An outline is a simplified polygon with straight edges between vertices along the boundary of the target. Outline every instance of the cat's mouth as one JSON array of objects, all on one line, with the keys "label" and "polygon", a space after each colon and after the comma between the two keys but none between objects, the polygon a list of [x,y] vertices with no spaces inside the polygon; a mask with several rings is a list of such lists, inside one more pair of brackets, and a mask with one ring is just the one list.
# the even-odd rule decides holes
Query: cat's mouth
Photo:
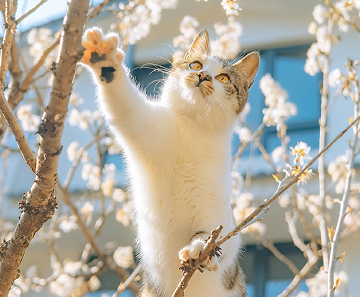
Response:
[{"label": "cat's mouth", "polygon": [[213,86],[212,85],[212,79],[211,75],[207,72],[203,71],[197,72],[198,80],[197,88],[198,86],[201,92],[205,97],[213,94],[214,90]]},{"label": "cat's mouth", "polygon": [[203,95],[204,97],[212,95],[214,93],[214,89],[211,81],[199,81],[199,84],[198,82],[197,86]]}]

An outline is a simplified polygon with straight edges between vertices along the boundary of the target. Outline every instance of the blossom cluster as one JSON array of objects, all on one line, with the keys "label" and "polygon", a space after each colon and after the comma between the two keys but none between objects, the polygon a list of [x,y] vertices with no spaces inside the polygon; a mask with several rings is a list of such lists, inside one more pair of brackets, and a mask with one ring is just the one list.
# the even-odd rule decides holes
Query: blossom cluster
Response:
[{"label": "blossom cluster", "polygon": [[[31,56],[35,58],[34,62],[36,63],[48,48],[54,43],[56,39],[49,28],[32,28],[27,37],[27,41],[30,46],[29,52]],[[55,61],[57,57],[58,47],[57,47],[49,53],[46,58],[44,64],[45,67],[49,67]]]},{"label": "blossom cluster", "polygon": [[[326,272],[322,269],[321,269],[316,273],[314,277],[310,278],[308,278],[305,282],[309,289],[308,293],[303,291],[299,292],[296,296],[297,297],[310,297],[314,296],[319,297],[323,297],[328,296],[327,293],[327,286],[328,276]],[[341,271],[337,273],[335,273],[335,279],[339,279],[335,290],[335,295],[338,295],[341,291],[341,289],[345,286],[348,281],[348,276],[346,272],[345,271]]]},{"label": "blossom cluster", "polygon": [[359,99],[359,95],[356,95],[356,92],[354,86],[358,86],[359,82],[358,71],[357,73],[360,62],[359,60],[352,61],[354,60],[347,60],[349,61],[345,64],[346,68],[346,74],[342,74],[339,68],[335,69],[329,73],[329,85],[332,87],[339,87],[343,96],[349,96],[356,104]]},{"label": "blossom cluster", "polygon": [[[237,56],[241,49],[240,44],[240,37],[242,34],[242,26],[234,17],[230,16],[227,20],[227,24],[225,24],[218,22],[214,24],[215,31],[218,36],[217,40],[211,40],[210,42],[211,54],[221,59],[233,59]],[[180,24],[180,35],[173,39],[173,43],[175,47],[180,47],[180,50],[175,52],[173,55],[173,60],[175,61],[184,56],[186,52],[190,47],[192,42],[195,38],[197,36],[199,23],[197,19],[193,17],[186,15],[183,19]]]},{"label": "blossom cluster", "polygon": [[265,105],[269,107],[262,110],[264,115],[263,122],[268,126],[276,126],[278,132],[285,123],[285,122],[289,117],[297,114],[297,110],[296,105],[288,101],[288,96],[285,90],[283,90],[279,84],[272,78],[270,74],[267,74],[261,78],[260,83],[260,88],[265,97]]},{"label": "blossom cluster", "polygon": [[161,18],[161,13],[163,9],[176,9],[179,0],[168,0],[164,1],[156,0],[145,0],[143,4],[139,4],[135,1],[130,1],[126,6],[123,2],[119,4],[120,11],[116,15],[120,20],[116,27],[121,35],[123,44],[126,45],[130,44],[134,44],[149,34],[151,26],[158,24]]},{"label": "blossom cluster", "polygon": [[215,23],[214,26],[216,32],[219,37],[215,40],[211,40],[211,47],[212,55],[220,58],[221,59],[233,59],[237,56],[241,49],[240,42],[240,37],[242,34],[242,27],[240,23],[236,21],[235,17],[232,16],[227,18],[227,24],[223,24],[220,22]]},{"label": "blossom cluster", "polygon": [[32,112],[34,107],[33,104],[23,104],[18,107],[18,109],[16,115],[19,120],[24,131],[29,132],[35,132],[37,129],[39,125],[41,120],[40,116]]},{"label": "blossom cluster", "polygon": [[191,44],[197,35],[198,31],[197,27],[199,26],[199,23],[196,18],[192,17],[186,14],[180,23],[180,32],[181,34],[173,39],[173,45],[176,47],[180,47],[180,50],[174,53],[173,57],[173,61],[183,57],[188,49],[190,48]]},{"label": "blossom cluster", "polygon": [[221,4],[226,13],[227,16],[237,16],[239,15],[239,11],[241,11],[241,9],[238,3],[237,4],[237,0],[222,0]]},{"label": "blossom cluster", "polygon": [[314,7],[313,13],[314,21],[310,24],[308,29],[309,33],[316,36],[316,42],[311,45],[307,53],[307,58],[304,70],[312,76],[319,72],[324,70],[324,62],[329,54],[331,47],[339,42],[339,37],[334,32],[334,27],[328,24],[326,20],[331,20],[331,24],[333,23],[337,25],[338,30],[341,32],[347,32],[351,26],[357,28],[353,21],[352,15],[354,11],[358,11],[360,16],[360,0],[342,0],[331,4],[329,0],[324,3],[327,5],[319,4]]}]

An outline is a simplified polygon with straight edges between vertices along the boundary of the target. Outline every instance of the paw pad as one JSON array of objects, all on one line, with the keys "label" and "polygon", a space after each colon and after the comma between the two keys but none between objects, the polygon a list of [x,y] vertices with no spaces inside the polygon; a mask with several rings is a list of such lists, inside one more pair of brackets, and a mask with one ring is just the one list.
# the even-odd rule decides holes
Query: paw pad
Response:
[{"label": "paw pad", "polygon": [[119,38],[115,34],[111,33],[105,36],[103,34],[100,29],[96,28],[91,28],[85,32],[83,37],[82,44],[85,50],[81,61],[85,64],[92,66],[98,65],[101,67],[107,66],[109,67],[116,66],[122,61],[123,57],[122,50],[118,49],[119,43]]}]

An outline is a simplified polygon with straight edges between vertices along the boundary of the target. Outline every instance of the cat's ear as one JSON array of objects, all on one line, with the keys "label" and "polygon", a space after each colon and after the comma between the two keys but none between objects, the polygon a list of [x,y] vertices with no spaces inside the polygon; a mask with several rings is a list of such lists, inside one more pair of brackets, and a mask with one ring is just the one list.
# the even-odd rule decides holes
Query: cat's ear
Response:
[{"label": "cat's ear", "polygon": [[193,42],[188,52],[185,56],[185,59],[188,55],[192,54],[196,55],[204,55],[202,54],[210,55],[210,48],[209,35],[207,30],[205,29],[203,29],[197,36]]},{"label": "cat's ear", "polygon": [[233,66],[239,74],[242,79],[244,79],[246,84],[245,83],[244,87],[249,90],[253,83],[259,67],[260,59],[258,52],[251,52],[242,59],[233,65]]}]

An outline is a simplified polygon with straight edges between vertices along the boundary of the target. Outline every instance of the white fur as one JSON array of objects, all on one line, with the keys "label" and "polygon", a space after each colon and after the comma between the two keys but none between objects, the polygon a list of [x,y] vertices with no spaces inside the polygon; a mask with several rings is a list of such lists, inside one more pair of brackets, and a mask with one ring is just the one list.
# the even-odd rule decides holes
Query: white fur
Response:
[{"label": "white fur", "polygon": [[[183,77],[192,70],[184,71],[181,77],[171,76],[167,79],[160,102],[150,102],[137,88],[127,75],[123,65],[117,67],[114,80],[110,83],[102,82],[98,79],[98,70],[93,72],[99,87],[99,104],[116,138],[124,149],[127,158],[133,194],[133,204],[136,215],[136,222],[141,259],[146,270],[150,272],[151,281],[159,285],[166,296],[171,296],[181,278],[179,251],[190,243],[192,236],[199,231],[209,232],[221,224],[224,228],[222,234],[226,234],[234,228],[230,199],[231,188],[230,167],[231,158],[230,147],[232,128],[236,115],[224,93],[222,84],[213,78],[214,94],[205,98],[197,87],[188,88],[184,83]],[[222,272],[237,258],[240,238],[236,237],[229,241],[222,246],[224,257],[220,264],[220,270],[216,272],[195,273],[185,292],[187,297],[210,296],[230,296],[222,286]],[[211,59],[203,67],[214,77],[219,74],[223,65],[215,59]],[[210,110],[203,114],[210,104]]]}]

